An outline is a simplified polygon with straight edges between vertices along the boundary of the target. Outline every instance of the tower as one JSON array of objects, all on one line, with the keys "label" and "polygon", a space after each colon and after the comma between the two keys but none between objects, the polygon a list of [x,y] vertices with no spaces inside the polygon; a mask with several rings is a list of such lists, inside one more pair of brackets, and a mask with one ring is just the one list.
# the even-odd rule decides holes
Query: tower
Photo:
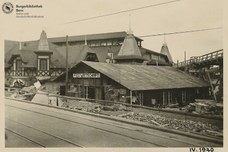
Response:
[{"label": "tower", "polygon": [[117,63],[134,64],[140,64],[145,60],[142,57],[141,51],[140,50],[138,46],[135,38],[133,34],[133,32],[131,28],[131,24],[130,15],[129,17],[129,30],[124,40],[119,52],[118,51],[118,55],[114,58],[116,62]]},{"label": "tower", "polygon": [[127,34],[127,36],[126,36],[122,45],[118,54],[114,59],[115,59],[116,63],[130,63],[132,64],[137,63],[141,63],[145,60],[142,57],[142,55],[140,50],[135,39],[134,35],[132,34]]},{"label": "tower", "polygon": [[167,44],[165,40],[165,33],[164,35],[164,41],[162,45],[162,47],[160,53],[166,55],[169,61],[169,63],[173,64],[173,60],[168,48]]},{"label": "tower", "polygon": [[50,71],[49,73],[50,68],[51,56],[53,53],[54,52],[49,49],[49,46],[46,33],[45,31],[42,31],[39,41],[38,45],[38,49],[35,51],[34,52],[37,56],[37,76],[50,76]]}]

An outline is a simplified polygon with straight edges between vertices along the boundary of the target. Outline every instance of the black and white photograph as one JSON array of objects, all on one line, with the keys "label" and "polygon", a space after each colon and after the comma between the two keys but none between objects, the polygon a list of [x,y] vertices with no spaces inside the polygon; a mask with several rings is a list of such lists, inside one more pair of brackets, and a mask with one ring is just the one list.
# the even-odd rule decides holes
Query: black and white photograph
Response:
[{"label": "black and white photograph", "polygon": [[57,0],[53,1],[31,0],[6,0],[0,2],[1,8],[1,51],[2,66],[1,79],[2,93],[1,112],[3,148],[7,150],[18,148],[30,149],[34,148],[38,151],[44,148],[85,148],[144,148],[151,151],[173,151],[177,149],[188,152],[219,152],[225,149],[225,108],[224,61],[224,22],[223,18],[224,8],[224,2],[219,0],[78,0]]}]

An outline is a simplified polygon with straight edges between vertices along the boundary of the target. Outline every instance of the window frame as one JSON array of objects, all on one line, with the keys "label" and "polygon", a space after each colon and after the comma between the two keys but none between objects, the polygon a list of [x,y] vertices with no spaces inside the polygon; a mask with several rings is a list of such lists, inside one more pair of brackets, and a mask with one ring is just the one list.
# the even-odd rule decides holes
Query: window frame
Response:
[{"label": "window frame", "polygon": [[[47,59],[40,59],[40,69],[41,71],[45,71],[48,70]],[[44,61],[45,61],[45,64],[44,64]],[[45,67],[44,69],[43,67]],[[45,65],[45,66],[44,66]]]}]

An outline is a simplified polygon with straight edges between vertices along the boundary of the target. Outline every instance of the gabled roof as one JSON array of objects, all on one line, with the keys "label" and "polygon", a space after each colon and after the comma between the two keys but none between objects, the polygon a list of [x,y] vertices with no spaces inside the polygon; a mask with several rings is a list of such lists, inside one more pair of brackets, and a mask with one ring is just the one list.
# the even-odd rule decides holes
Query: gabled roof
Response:
[{"label": "gabled roof", "polygon": [[163,60],[158,60],[152,59],[146,62],[147,65],[153,65],[166,66],[170,66],[170,63],[168,63]]},{"label": "gabled roof", "polygon": [[23,49],[24,50],[20,50],[21,54],[22,61],[26,62],[27,63],[23,66],[26,67],[36,67],[37,64],[35,58],[36,60],[36,54],[33,54],[35,53],[31,50],[27,50]]},{"label": "gabled roof", "polygon": [[7,66],[9,65],[7,65],[9,61],[12,56],[12,54],[15,54],[13,53],[19,49],[19,42],[7,40],[5,40],[4,45],[5,49],[4,47],[5,51],[5,68]]},{"label": "gabled roof", "polygon": [[[201,80],[196,77],[190,75],[173,67],[165,66],[156,66],[136,65],[116,64],[112,64],[96,62],[91,62],[83,61],[75,67],[80,66],[80,64],[83,64],[88,66],[119,83],[127,88],[131,90],[157,90],[162,89],[185,88],[190,88],[207,87],[210,85],[209,84]],[[70,72],[75,69],[73,67],[70,71]]]},{"label": "gabled roof", "polygon": [[[124,39],[127,34],[125,31],[121,31],[123,32],[112,32],[108,33],[92,34],[86,35],[87,40],[98,40],[107,39],[122,38]],[[85,37],[85,35],[81,35],[77,36],[69,36],[68,39],[69,42],[74,41],[84,41]],[[66,42],[66,37],[55,37],[53,38],[48,38],[48,41],[54,43],[62,42]],[[137,37],[135,38],[138,40],[143,41],[143,40]]]},{"label": "gabled roof", "polygon": [[140,50],[134,37],[133,34],[128,34],[125,38],[123,43],[118,54],[115,58],[116,60],[121,59],[142,59],[142,55]]},{"label": "gabled roof", "polygon": [[24,67],[36,67],[36,59],[35,61],[36,56],[32,50],[20,49],[22,50],[16,49],[12,55],[9,61],[7,62],[11,64],[13,63],[10,63],[14,57],[15,56],[20,56],[22,61],[22,62],[26,64]]},{"label": "gabled roof", "polygon": [[167,56],[161,53],[151,50],[141,47],[140,46],[140,50],[143,56],[145,53],[153,54],[164,57],[165,58],[168,60]]},{"label": "gabled roof", "polygon": [[166,55],[168,58],[170,63],[173,63],[173,60],[168,48],[167,44],[165,43],[163,43],[160,53]]},{"label": "gabled roof", "polygon": [[[51,67],[62,68],[64,68],[66,62],[65,57],[66,47],[64,46],[60,46],[56,45],[51,42],[52,38],[48,39],[48,43],[46,37],[47,37],[45,32],[43,30],[40,40],[21,42],[21,46],[22,46],[21,50],[27,50],[21,52],[25,52],[24,59],[29,58],[27,64],[35,65],[34,63],[36,59],[36,57],[32,59],[27,54],[31,54],[31,56],[35,55],[31,52],[36,51],[37,51],[39,47],[40,50],[51,50],[52,54],[51,59],[51,64],[50,62]],[[108,53],[113,53],[113,56],[116,57],[121,47],[122,46],[105,46],[93,47],[92,50],[97,55],[99,62],[106,62],[107,54]],[[84,51],[82,51],[83,47],[83,45],[76,45],[72,46],[69,46],[69,67],[73,66],[74,65],[83,60],[83,56],[87,54],[85,53],[83,54]],[[20,54],[19,49],[19,42],[15,41],[13,41],[5,40],[5,67],[11,66],[7,64],[10,58],[11,58],[13,54]],[[124,37],[128,34],[125,32],[116,32],[112,33],[107,33],[97,34],[87,35],[86,38],[88,40],[94,39],[111,38],[117,38],[122,37],[124,40]],[[149,53],[157,54],[166,57],[166,55],[143,48],[142,47],[134,46],[135,47],[140,50],[138,54],[142,54]],[[77,40],[85,41],[85,37],[84,35],[82,36],[76,36],[72,38],[77,38]],[[127,56],[130,57],[138,59],[142,59],[136,55],[137,56],[131,55],[133,56]],[[62,39],[66,40],[66,38],[62,36]],[[88,50],[84,52],[88,52],[92,51],[87,49]],[[71,37],[69,37],[69,40],[71,40]],[[125,56],[122,57],[125,59]],[[136,44],[136,42],[133,43]],[[29,50],[31,51],[30,53]]]}]

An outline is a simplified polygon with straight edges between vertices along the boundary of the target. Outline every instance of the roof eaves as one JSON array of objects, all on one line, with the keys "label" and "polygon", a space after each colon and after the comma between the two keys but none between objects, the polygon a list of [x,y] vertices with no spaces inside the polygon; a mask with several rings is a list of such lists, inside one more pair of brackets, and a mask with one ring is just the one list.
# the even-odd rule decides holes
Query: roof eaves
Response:
[{"label": "roof eaves", "polygon": [[125,85],[120,82],[117,81],[108,75],[107,75],[104,73],[93,67],[86,63],[89,61],[81,61],[81,62],[95,70],[98,71],[107,77],[111,78],[111,79],[117,83],[121,84],[121,85],[130,90],[134,90],[133,89]]}]

